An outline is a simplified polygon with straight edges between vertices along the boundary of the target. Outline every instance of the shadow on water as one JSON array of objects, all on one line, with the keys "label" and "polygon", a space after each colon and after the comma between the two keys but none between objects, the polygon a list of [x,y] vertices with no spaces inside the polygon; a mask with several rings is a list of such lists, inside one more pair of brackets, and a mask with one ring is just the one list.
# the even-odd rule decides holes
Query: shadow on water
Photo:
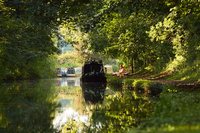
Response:
[{"label": "shadow on water", "polygon": [[105,91],[106,87],[106,83],[92,82],[88,83],[81,83],[81,85],[83,96],[85,100],[86,103],[90,103],[94,104],[98,103],[102,103],[104,99]]},{"label": "shadow on water", "polygon": [[55,104],[54,100],[54,96],[55,97],[53,85],[51,82],[37,82],[36,81],[32,82],[10,83],[1,84],[0,89],[0,132],[3,133],[37,133],[35,132],[47,133],[56,132],[53,128],[52,122],[55,109],[58,107],[56,102]]}]

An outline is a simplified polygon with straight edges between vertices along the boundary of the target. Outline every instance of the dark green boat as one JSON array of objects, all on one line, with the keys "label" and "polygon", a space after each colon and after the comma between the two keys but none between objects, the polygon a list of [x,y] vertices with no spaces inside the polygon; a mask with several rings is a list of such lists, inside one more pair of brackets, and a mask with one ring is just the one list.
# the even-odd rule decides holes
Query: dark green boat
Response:
[{"label": "dark green boat", "polygon": [[106,83],[106,76],[105,76],[103,64],[101,60],[99,61],[93,60],[89,60],[91,61],[87,61],[82,68],[82,72],[81,79],[82,82],[101,82]]}]

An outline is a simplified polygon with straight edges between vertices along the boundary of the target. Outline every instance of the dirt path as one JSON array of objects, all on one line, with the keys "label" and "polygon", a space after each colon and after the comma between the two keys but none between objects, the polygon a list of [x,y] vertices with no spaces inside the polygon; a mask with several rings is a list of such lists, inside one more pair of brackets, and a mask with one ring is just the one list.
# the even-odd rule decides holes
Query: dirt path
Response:
[{"label": "dirt path", "polygon": [[166,80],[162,79],[158,80],[160,79],[153,80],[149,79],[152,81],[164,84],[171,85],[181,88],[190,89],[200,89],[200,83],[196,82],[190,82],[178,80]]},{"label": "dirt path", "polygon": [[[161,74],[151,76],[151,75],[147,73],[146,75],[146,73],[142,75],[138,76],[138,78],[140,78],[153,81],[156,82],[164,84],[171,85],[181,88],[194,89],[200,89],[200,82],[192,82],[180,80],[167,80],[166,78],[170,76],[172,74],[169,72],[162,72],[164,73],[159,73]],[[134,75],[137,77],[136,75],[138,74]]]}]

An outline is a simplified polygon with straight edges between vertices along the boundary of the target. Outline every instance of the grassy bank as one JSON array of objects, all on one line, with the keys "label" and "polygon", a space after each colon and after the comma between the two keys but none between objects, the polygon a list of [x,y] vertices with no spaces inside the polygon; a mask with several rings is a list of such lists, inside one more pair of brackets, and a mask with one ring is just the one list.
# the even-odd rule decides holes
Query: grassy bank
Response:
[{"label": "grassy bank", "polygon": [[[120,78],[111,76],[107,76],[108,78],[108,84],[112,87],[116,87],[112,89],[117,90],[120,86],[122,90],[114,95],[107,96],[105,100],[106,104],[100,107],[94,111],[93,118],[94,119],[100,116],[102,117],[99,121],[103,123],[102,125],[102,129],[98,129],[98,131],[105,132],[126,132],[135,133],[133,132],[142,133],[147,133],[145,132],[153,133],[157,133],[170,132],[177,133],[182,132],[186,133],[191,132],[193,133],[200,132],[200,115],[199,111],[200,107],[200,91],[197,87],[195,90],[188,89],[176,88],[175,86],[163,84],[152,81],[140,79],[128,78]],[[95,124],[98,122],[93,119],[93,123]],[[117,129],[115,128],[117,125]]]}]

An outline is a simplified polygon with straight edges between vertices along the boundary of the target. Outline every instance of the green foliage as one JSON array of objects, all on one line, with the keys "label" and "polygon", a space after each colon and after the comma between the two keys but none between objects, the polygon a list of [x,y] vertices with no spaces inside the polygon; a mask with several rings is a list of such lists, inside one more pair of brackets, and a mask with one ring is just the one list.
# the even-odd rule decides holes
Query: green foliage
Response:
[{"label": "green foliage", "polygon": [[67,52],[63,54],[59,55],[59,53],[56,57],[56,61],[57,59],[56,63],[57,61],[56,66],[57,68],[64,67],[64,68],[69,67],[78,67],[82,66],[83,62],[83,58],[79,56],[79,53],[75,51],[73,52]]},{"label": "green foliage", "polygon": [[[158,22],[156,25],[151,27],[149,34],[152,40],[160,41],[161,43],[165,42],[172,43],[175,55],[175,56],[174,60],[169,63],[167,67],[168,70],[175,71],[179,69],[185,68],[181,66],[190,65],[191,67],[191,63],[195,62],[200,59],[199,58],[197,52],[199,52],[198,48],[199,46],[199,32],[196,30],[200,27],[196,24],[199,23],[199,7],[200,3],[197,1],[190,0],[192,1],[183,1],[178,4],[172,8],[171,8],[169,13],[164,19],[162,22]],[[183,72],[184,74],[184,69]]]},{"label": "green foliage", "polygon": [[133,87],[136,93],[141,94],[139,93],[143,94],[143,93],[147,95],[156,96],[157,96],[161,93],[163,89],[163,85],[160,83],[158,83],[153,81],[138,79],[140,80],[135,80],[132,84]]},{"label": "green foliage", "polygon": [[23,67],[25,68],[20,68],[22,67],[17,68],[12,71],[4,66],[2,66],[0,67],[1,69],[0,73],[2,74],[1,80],[25,79],[43,78],[47,78],[54,77],[55,75],[55,63],[56,61],[54,57],[44,57],[42,58],[37,58],[33,60],[33,61],[26,64],[27,65]]},{"label": "green foliage", "polygon": [[[32,82],[21,82],[17,81],[19,82],[5,83],[1,84],[0,89],[0,117],[1,115],[0,123],[0,127],[2,132],[28,132],[26,131],[35,132],[55,132],[55,129],[53,129],[52,124],[53,117],[55,109],[58,107],[54,100],[55,100],[55,91],[52,84],[50,82],[46,81],[38,82],[34,81],[34,83]],[[48,89],[46,88],[48,85]]]},{"label": "green foliage", "polygon": [[20,0],[16,1],[0,0],[1,17],[0,22],[1,29],[0,36],[0,65],[4,64],[6,73],[14,73],[14,75],[23,70],[27,67],[27,62],[33,62],[39,57],[45,57],[57,51],[51,39],[52,34],[57,32],[63,35],[67,41],[74,45],[82,57],[87,58],[94,56],[104,55],[119,59],[121,63],[124,62],[127,66],[131,66],[132,72],[140,70],[147,70],[153,72],[159,72],[163,70],[173,71],[182,70],[183,66],[192,64],[199,60],[199,24],[199,6],[199,2],[194,0],[186,1],[176,1],[168,0],[164,1],[152,0],[144,0],[138,1],[128,0],[124,1],[120,0],[105,0],[101,1],[93,0],[94,1],[86,0],[82,1],[80,0],[38,1],[26,1]]},{"label": "green foliage", "polygon": [[184,65],[183,68],[180,70],[182,71],[178,71],[172,74],[168,79],[172,79],[174,80],[178,79],[190,81],[194,82],[197,81],[197,82],[200,81],[200,78],[199,65],[200,62],[198,61],[195,62],[190,65],[192,66]]},{"label": "green foliage", "polygon": [[[115,1],[105,0],[102,4],[102,7],[99,7],[101,4],[98,4],[96,19],[101,21],[96,22],[95,26],[91,29],[89,33],[91,42],[91,49],[96,52],[100,52],[109,56],[119,59],[126,64],[132,68],[132,72],[140,70],[147,68],[151,68],[151,71],[159,70],[153,67],[160,66],[159,71],[164,67],[166,62],[171,58],[171,54],[170,50],[163,47],[165,54],[161,53],[161,49],[154,45],[152,43],[148,37],[148,33],[147,35],[146,32],[153,23],[160,19],[159,17],[160,13],[167,13],[168,8],[176,3],[170,1],[168,2],[159,2],[157,3],[153,1],[143,1],[139,2],[137,1],[123,1],[119,0]],[[158,13],[155,8],[157,5],[160,9],[160,12]]]},{"label": "green foliage", "polygon": [[[199,105],[200,98],[199,95],[199,91],[180,91],[183,89],[177,89],[172,86],[164,86],[159,83],[156,83],[152,81],[145,80],[141,80],[125,79],[124,84],[126,87],[129,83],[133,85],[138,89],[130,90],[126,89],[122,92],[117,92],[116,94],[107,96],[103,105],[98,106],[94,111],[92,117],[92,124],[87,131],[96,132],[148,132],[152,133],[157,132],[199,132],[200,128],[198,116],[200,115],[198,111],[200,106]],[[139,88],[147,88],[153,91],[158,90],[162,89],[164,91],[161,93],[157,93],[158,98],[153,98],[149,97],[144,93],[139,93],[137,92]],[[101,123],[101,125],[97,124]]]},{"label": "green foliage", "polygon": [[72,120],[68,120],[68,121],[62,129],[61,132],[64,133],[70,133],[68,132],[73,133],[77,133],[79,128],[78,129],[79,124],[78,126],[77,124],[74,120],[70,119]]},{"label": "green foliage", "polygon": [[[93,132],[97,132],[95,131],[102,132],[124,132],[128,130],[128,128],[133,127],[142,122],[148,115],[151,109],[150,108],[150,102],[147,98],[143,97],[138,98],[134,97],[134,94],[130,92],[128,92],[124,94],[123,95],[119,93],[118,93],[112,96],[108,96],[106,99],[106,105],[99,108],[93,113],[93,121],[92,121],[94,125],[99,123],[100,121],[102,127],[93,129]],[[101,116],[101,119],[97,119],[95,118],[100,118]]]},{"label": "green foliage", "polygon": [[92,51],[101,53],[118,59],[122,62],[131,67],[133,72],[140,70],[148,70],[152,72],[169,71],[177,71],[183,68],[184,65],[189,65],[199,59],[198,55],[199,49],[199,7],[200,3],[194,0],[188,1],[174,1],[170,0],[164,1],[157,1],[153,0],[143,1],[137,1],[105,0],[96,4],[96,8],[90,12],[93,12],[87,15],[86,19],[90,19],[86,22],[91,23],[89,33],[90,43],[90,47]]},{"label": "green foliage", "polygon": [[[46,58],[39,58],[33,62],[29,64],[27,68],[30,73],[27,73],[31,75],[28,76],[24,78],[30,78],[28,77],[35,78],[50,78],[55,77],[55,72],[56,74],[55,70],[56,70],[55,64],[56,65],[55,63],[56,61],[55,57],[51,57],[53,56]],[[25,76],[23,75],[23,73],[21,77]]]},{"label": "green foliage", "polygon": [[[3,29],[0,33],[0,45],[1,43],[0,52],[0,64],[4,64],[4,67],[1,73],[3,75],[0,79],[17,78],[31,78],[32,74],[31,70],[30,65],[34,65],[39,64],[36,62],[42,58],[47,59],[49,54],[51,54],[56,51],[56,48],[54,47],[50,36],[51,30],[48,24],[44,22],[46,26],[42,25],[35,25],[38,21],[34,18],[35,16],[29,16],[29,19],[26,18],[27,13],[30,8],[26,7],[27,2],[22,2],[16,3],[12,2],[2,1],[2,5],[3,9],[1,9],[2,15],[0,21],[0,25]],[[24,8],[21,7],[24,3]],[[34,61],[36,64],[33,64]],[[38,73],[34,73],[37,75]],[[32,13],[35,11],[31,12]],[[44,66],[47,67],[49,66]]]},{"label": "green foliage", "polygon": [[[1,29],[0,34],[0,64],[2,68],[0,72],[1,76],[1,79],[17,79],[28,78],[43,77],[45,72],[39,73],[43,70],[38,69],[48,70],[49,65],[48,57],[58,51],[54,44],[51,38],[52,38],[53,33],[57,32],[57,27],[61,24],[63,20],[71,16],[75,16],[74,11],[80,12],[80,10],[76,7],[80,7],[88,3],[90,1],[70,0],[71,1],[60,0],[56,1],[48,0],[43,1],[39,0],[28,0],[30,1],[22,0],[17,0],[13,1],[7,0],[0,0],[0,14],[1,12],[0,21],[0,25]],[[35,66],[39,64],[38,68],[32,68],[31,65]],[[41,62],[44,61],[45,63]]]},{"label": "green foliage", "polygon": [[154,102],[154,110],[147,121],[142,124],[144,126],[151,132],[178,132],[182,131],[187,132],[198,132],[199,130],[199,123],[198,116],[200,115],[198,111],[200,107],[199,104],[199,92],[193,92],[171,91],[169,92],[161,93],[159,101]]},{"label": "green foliage", "polygon": [[81,58],[83,60],[89,56],[90,56],[91,52],[92,51],[89,51],[90,46],[89,44],[88,33],[82,32],[81,30],[74,21],[75,20],[69,20],[67,21],[62,23],[59,27],[59,29],[58,33],[63,36],[66,41],[67,42],[71,44],[72,44],[72,45],[75,49],[75,51],[72,51],[76,53],[76,56],[81,56],[78,58]]},{"label": "green foliage", "polygon": [[107,83],[109,87],[115,90],[120,88],[121,89],[122,88],[123,78],[118,77],[116,76],[110,75],[106,75],[107,79]]},{"label": "green foliage", "polygon": [[133,90],[133,85],[132,85],[135,79],[131,79],[127,78],[129,79],[124,79],[123,82],[123,89],[126,89]]}]

